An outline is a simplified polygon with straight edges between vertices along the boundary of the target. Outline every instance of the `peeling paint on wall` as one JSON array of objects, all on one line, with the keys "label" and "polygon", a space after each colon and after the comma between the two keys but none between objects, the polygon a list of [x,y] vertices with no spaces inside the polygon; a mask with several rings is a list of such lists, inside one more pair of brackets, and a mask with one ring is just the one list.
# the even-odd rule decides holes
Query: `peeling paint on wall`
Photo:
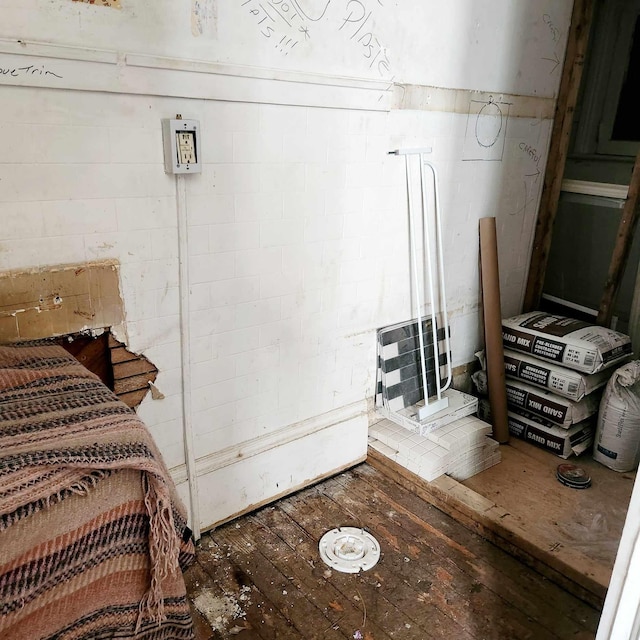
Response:
[{"label": "peeling paint on wall", "polygon": [[81,2],[89,4],[102,6],[115,8],[120,9],[121,5],[120,0],[72,0],[75,2]]},{"label": "peeling paint on wall", "polygon": [[191,17],[191,26],[193,35],[196,37],[202,36],[212,38],[216,36],[217,30],[217,11],[216,0],[192,0]]},{"label": "peeling paint on wall", "polygon": [[394,108],[407,110],[433,111],[466,114],[478,113],[482,106],[488,102],[501,103],[509,103],[509,117],[535,118],[540,120],[553,118],[555,107],[555,98],[463,89],[452,89],[432,86],[405,84],[396,84],[394,88],[395,102]]}]

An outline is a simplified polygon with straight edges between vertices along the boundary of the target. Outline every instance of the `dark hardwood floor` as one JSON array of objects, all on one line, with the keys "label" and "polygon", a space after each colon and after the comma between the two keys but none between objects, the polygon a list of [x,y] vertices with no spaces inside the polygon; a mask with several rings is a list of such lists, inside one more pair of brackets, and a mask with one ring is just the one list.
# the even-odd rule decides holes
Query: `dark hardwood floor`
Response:
[{"label": "dark hardwood floor", "polygon": [[[198,640],[228,638],[292,639],[296,638],[386,640],[394,637],[409,640],[499,640],[594,639],[600,612],[557,586],[365,463],[342,474],[205,534],[199,544],[197,561],[186,573],[187,586],[194,614]],[[318,541],[325,532],[338,526],[362,526],[378,538],[383,553],[376,567],[356,575],[331,570],[318,556]]]}]

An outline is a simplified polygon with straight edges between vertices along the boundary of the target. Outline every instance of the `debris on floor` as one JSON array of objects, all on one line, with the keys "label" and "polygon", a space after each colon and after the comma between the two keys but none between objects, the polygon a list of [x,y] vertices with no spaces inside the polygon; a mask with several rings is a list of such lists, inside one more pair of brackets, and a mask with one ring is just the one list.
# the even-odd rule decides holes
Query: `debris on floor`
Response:
[{"label": "debris on floor", "polygon": [[[193,598],[193,603],[197,610],[205,616],[214,631],[226,631],[230,623],[245,618],[246,614],[238,600],[244,600],[244,604],[249,605],[250,601],[247,594],[251,589],[248,587],[241,587],[241,596],[237,599],[230,595],[219,596],[215,595],[211,590],[205,588]],[[235,625],[238,630],[234,632],[238,633],[246,628],[245,626]],[[229,633],[234,633],[233,628],[228,629]]]},{"label": "debris on floor", "polygon": [[[486,638],[564,638],[593,637],[599,613],[463,527],[412,492],[406,490],[365,464],[221,526],[206,534],[198,546],[196,563],[186,571],[187,594],[193,606],[197,640],[228,640],[256,638],[308,638],[368,640],[390,639],[423,640],[437,631],[439,637],[479,640]],[[368,530],[381,544],[381,558],[373,569],[352,574],[335,570],[320,561],[318,543],[329,527],[343,524]],[[361,548],[345,540],[344,556],[359,555]]]}]

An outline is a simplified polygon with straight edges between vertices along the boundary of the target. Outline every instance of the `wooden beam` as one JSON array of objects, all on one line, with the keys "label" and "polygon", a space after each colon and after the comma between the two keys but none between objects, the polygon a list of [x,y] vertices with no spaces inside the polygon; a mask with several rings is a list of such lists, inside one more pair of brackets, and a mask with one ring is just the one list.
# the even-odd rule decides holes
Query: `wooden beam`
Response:
[{"label": "wooden beam", "polygon": [[531,258],[523,306],[525,311],[536,310],[539,305],[543,288],[551,242],[552,232],[559,201],[565,164],[568,152],[573,121],[587,48],[594,7],[594,0],[575,0],[571,22],[551,137],[551,142],[545,172],[544,183],[535,231]]},{"label": "wooden beam", "polygon": [[148,360],[143,356],[138,356],[136,359],[125,362],[113,364],[113,374],[115,380],[121,380],[128,377],[152,372],[157,373],[157,368]]},{"label": "wooden beam", "polygon": [[114,366],[118,363],[125,362],[137,359],[138,357],[135,353],[129,352],[123,344],[122,346],[114,348],[110,347],[111,362]]},{"label": "wooden beam", "polygon": [[154,382],[156,378],[156,371],[143,374],[114,380],[114,392],[119,396],[134,391],[142,390],[146,393],[149,389],[148,385],[149,381]]},{"label": "wooden beam", "polygon": [[624,206],[611,259],[602,297],[600,303],[596,324],[604,326],[610,326],[614,305],[620,286],[630,251],[638,218],[640,199],[640,150],[635,160],[627,197]]}]

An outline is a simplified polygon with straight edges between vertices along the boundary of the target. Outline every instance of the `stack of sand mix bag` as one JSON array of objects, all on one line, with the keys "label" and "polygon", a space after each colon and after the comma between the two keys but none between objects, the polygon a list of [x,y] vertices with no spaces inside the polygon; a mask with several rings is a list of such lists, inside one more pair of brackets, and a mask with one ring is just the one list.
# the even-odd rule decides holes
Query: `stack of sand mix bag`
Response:
[{"label": "stack of sand mix bag", "polygon": [[[563,458],[582,453],[592,445],[594,428],[603,388],[618,366],[629,359],[632,350],[629,336],[609,329],[571,318],[542,312],[533,312],[504,319],[502,323],[507,394],[509,431],[512,436],[526,440]],[[478,354],[483,369],[472,376],[480,396],[487,393],[487,380],[484,364],[484,352]],[[480,400],[478,416],[490,421],[488,401]]]}]

